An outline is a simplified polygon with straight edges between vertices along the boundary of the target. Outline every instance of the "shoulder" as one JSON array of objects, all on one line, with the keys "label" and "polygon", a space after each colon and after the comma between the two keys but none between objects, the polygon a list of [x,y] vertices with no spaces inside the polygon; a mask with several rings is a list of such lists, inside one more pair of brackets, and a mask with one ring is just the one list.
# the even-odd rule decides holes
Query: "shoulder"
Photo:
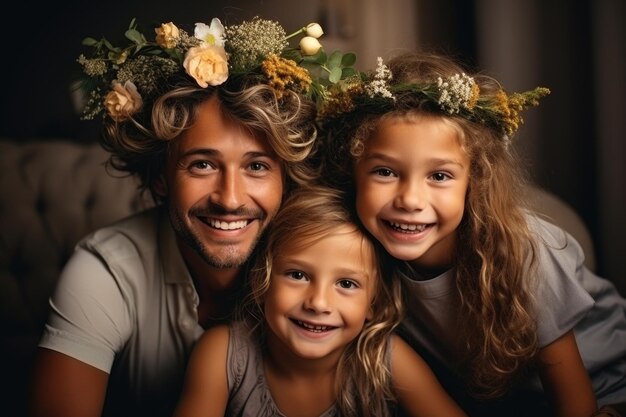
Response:
[{"label": "shoulder", "polygon": [[226,369],[228,349],[230,334],[229,325],[218,325],[206,330],[198,340],[193,349],[189,364],[190,368],[200,372],[213,369]]},{"label": "shoulder", "polygon": [[77,245],[90,250],[97,251],[100,249],[105,249],[115,244],[133,244],[142,243],[149,239],[153,239],[158,232],[158,227],[161,209],[155,207],[130,216],[111,224],[101,228],[84,237]]},{"label": "shoulder", "polygon": [[566,260],[573,260],[582,266],[584,259],[584,254],[581,246],[577,240],[571,235],[560,227],[529,212],[526,216],[527,223],[531,234],[535,240],[540,254],[553,258],[558,258]]}]

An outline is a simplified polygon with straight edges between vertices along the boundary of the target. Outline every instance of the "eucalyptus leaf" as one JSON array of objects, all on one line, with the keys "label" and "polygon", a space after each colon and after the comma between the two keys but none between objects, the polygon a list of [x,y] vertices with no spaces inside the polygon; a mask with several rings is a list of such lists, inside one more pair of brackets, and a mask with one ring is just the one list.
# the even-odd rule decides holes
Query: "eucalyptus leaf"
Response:
[{"label": "eucalyptus leaf", "polygon": [[351,52],[349,53],[345,53],[341,59],[341,63],[343,67],[350,67],[354,65],[356,61],[356,54],[355,54]]},{"label": "eucalyptus leaf", "polygon": [[345,79],[346,78],[354,75],[358,73],[357,72],[354,68],[350,67],[348,67],[342,69],[342,74],[341,79]]},{"label": "eucalyptus leaf", "polygon": [[341,79],[342,73],[342,69],[338,67],[334,68],[332,68],[329,77],[329,81],[332,83],[336,83],[340,81]]},{"label": "eucalyptus leaf", "polygon": [[342,57],[343,55],[340,51],[336,50],[329,56],[328,61],[328,66],[331,68],[340,67],[342,62]]}]

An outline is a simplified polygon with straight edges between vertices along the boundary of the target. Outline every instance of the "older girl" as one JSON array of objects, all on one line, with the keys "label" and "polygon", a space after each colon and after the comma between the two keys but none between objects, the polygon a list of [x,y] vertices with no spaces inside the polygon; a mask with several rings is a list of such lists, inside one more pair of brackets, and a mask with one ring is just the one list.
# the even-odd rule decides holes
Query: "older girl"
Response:
[{"label": "older girl", "polygon": [[333,186],[345,188],[352,194],[358,215],[365,227],[398,262],[397,271],[403,283],[408,312],[400,333],[446,377],[447,386],[471,415],[523,415],[590,416],[600,405],[626,401],[626,303],[610,282],[596,276],[583,266],[583,254],[578,243],[568,234],[524,208],[524,182],[509,142],[522,120],[519,112],[549,92],[541,88],[521,94],[507,94],[496,80],[482,75],[468,76],[462,67],[445,57],[427,54],[406,54],[384,65],[381,60],[375,74],[348,82],[332,93],[324,112],[327,139],[325,177]]}]

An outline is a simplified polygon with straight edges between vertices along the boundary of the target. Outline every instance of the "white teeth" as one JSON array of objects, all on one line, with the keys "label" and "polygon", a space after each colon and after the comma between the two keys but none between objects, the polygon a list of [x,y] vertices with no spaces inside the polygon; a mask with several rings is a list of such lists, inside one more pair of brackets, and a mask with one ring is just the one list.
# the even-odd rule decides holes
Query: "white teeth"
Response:
[{"label": "white teeth", "polygon": [[316,332],[320,332],[328,330],[331,327],[327,326],[312,325],[298,320],[297,323],[301,326],[309,330]]},{"label": "white teeth", "polygon": [[398,228],[404,230],[421,232],[426,229],[426,225],[424,224],[419,225],[413,224],[403,224],[392,222],[391,221],[391,225],[396,228]]},{"label": "white teeth", "polygon": [[245,220],[231,222],[221,221],[213,219],[209,219],[209,223],[212,227],[223,230],[232,230],[244,228],[247,224],[248,222]]}]

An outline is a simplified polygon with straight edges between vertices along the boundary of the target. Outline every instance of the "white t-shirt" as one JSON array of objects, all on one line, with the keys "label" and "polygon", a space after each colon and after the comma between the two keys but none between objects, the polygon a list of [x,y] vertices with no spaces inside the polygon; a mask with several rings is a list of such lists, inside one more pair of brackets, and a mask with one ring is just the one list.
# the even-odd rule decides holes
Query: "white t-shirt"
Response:
[{"label": "white t-shirt", "polygon": [[174,233],[164,210],[154,208],[97,231],[82,240],[63,271],[50,302],[51,312],[39,346],[60,352],[109,373],[110,379],[104,415],[131,415],[170,416],[178,399],[190,351],[203,330],[197,319],[198,295],[177,246]]},{"label": "white t-shirt", "polygon": [[[581,355],[589,373],[600,404],[626,402],[626,299],[620,296],[611,282],[595,275],[583,265],[584,256],[580,246],[573,237],[552,224],[535,217],[528,216],[529,225],[538,238],[538,281],[537,293],[538,339],[540,347],[546,346],[573,328]],[[456,327],[459,302],[452,269],[435,278],[421,281],[404,273],[402,277],[406,300],[407,316],[399,330],[405,339],[418,350],[432,356],[448,368],[452,367],[456,342]],[[539,393],[542,389],[537,375],[531,375],[524,386]]]}]

